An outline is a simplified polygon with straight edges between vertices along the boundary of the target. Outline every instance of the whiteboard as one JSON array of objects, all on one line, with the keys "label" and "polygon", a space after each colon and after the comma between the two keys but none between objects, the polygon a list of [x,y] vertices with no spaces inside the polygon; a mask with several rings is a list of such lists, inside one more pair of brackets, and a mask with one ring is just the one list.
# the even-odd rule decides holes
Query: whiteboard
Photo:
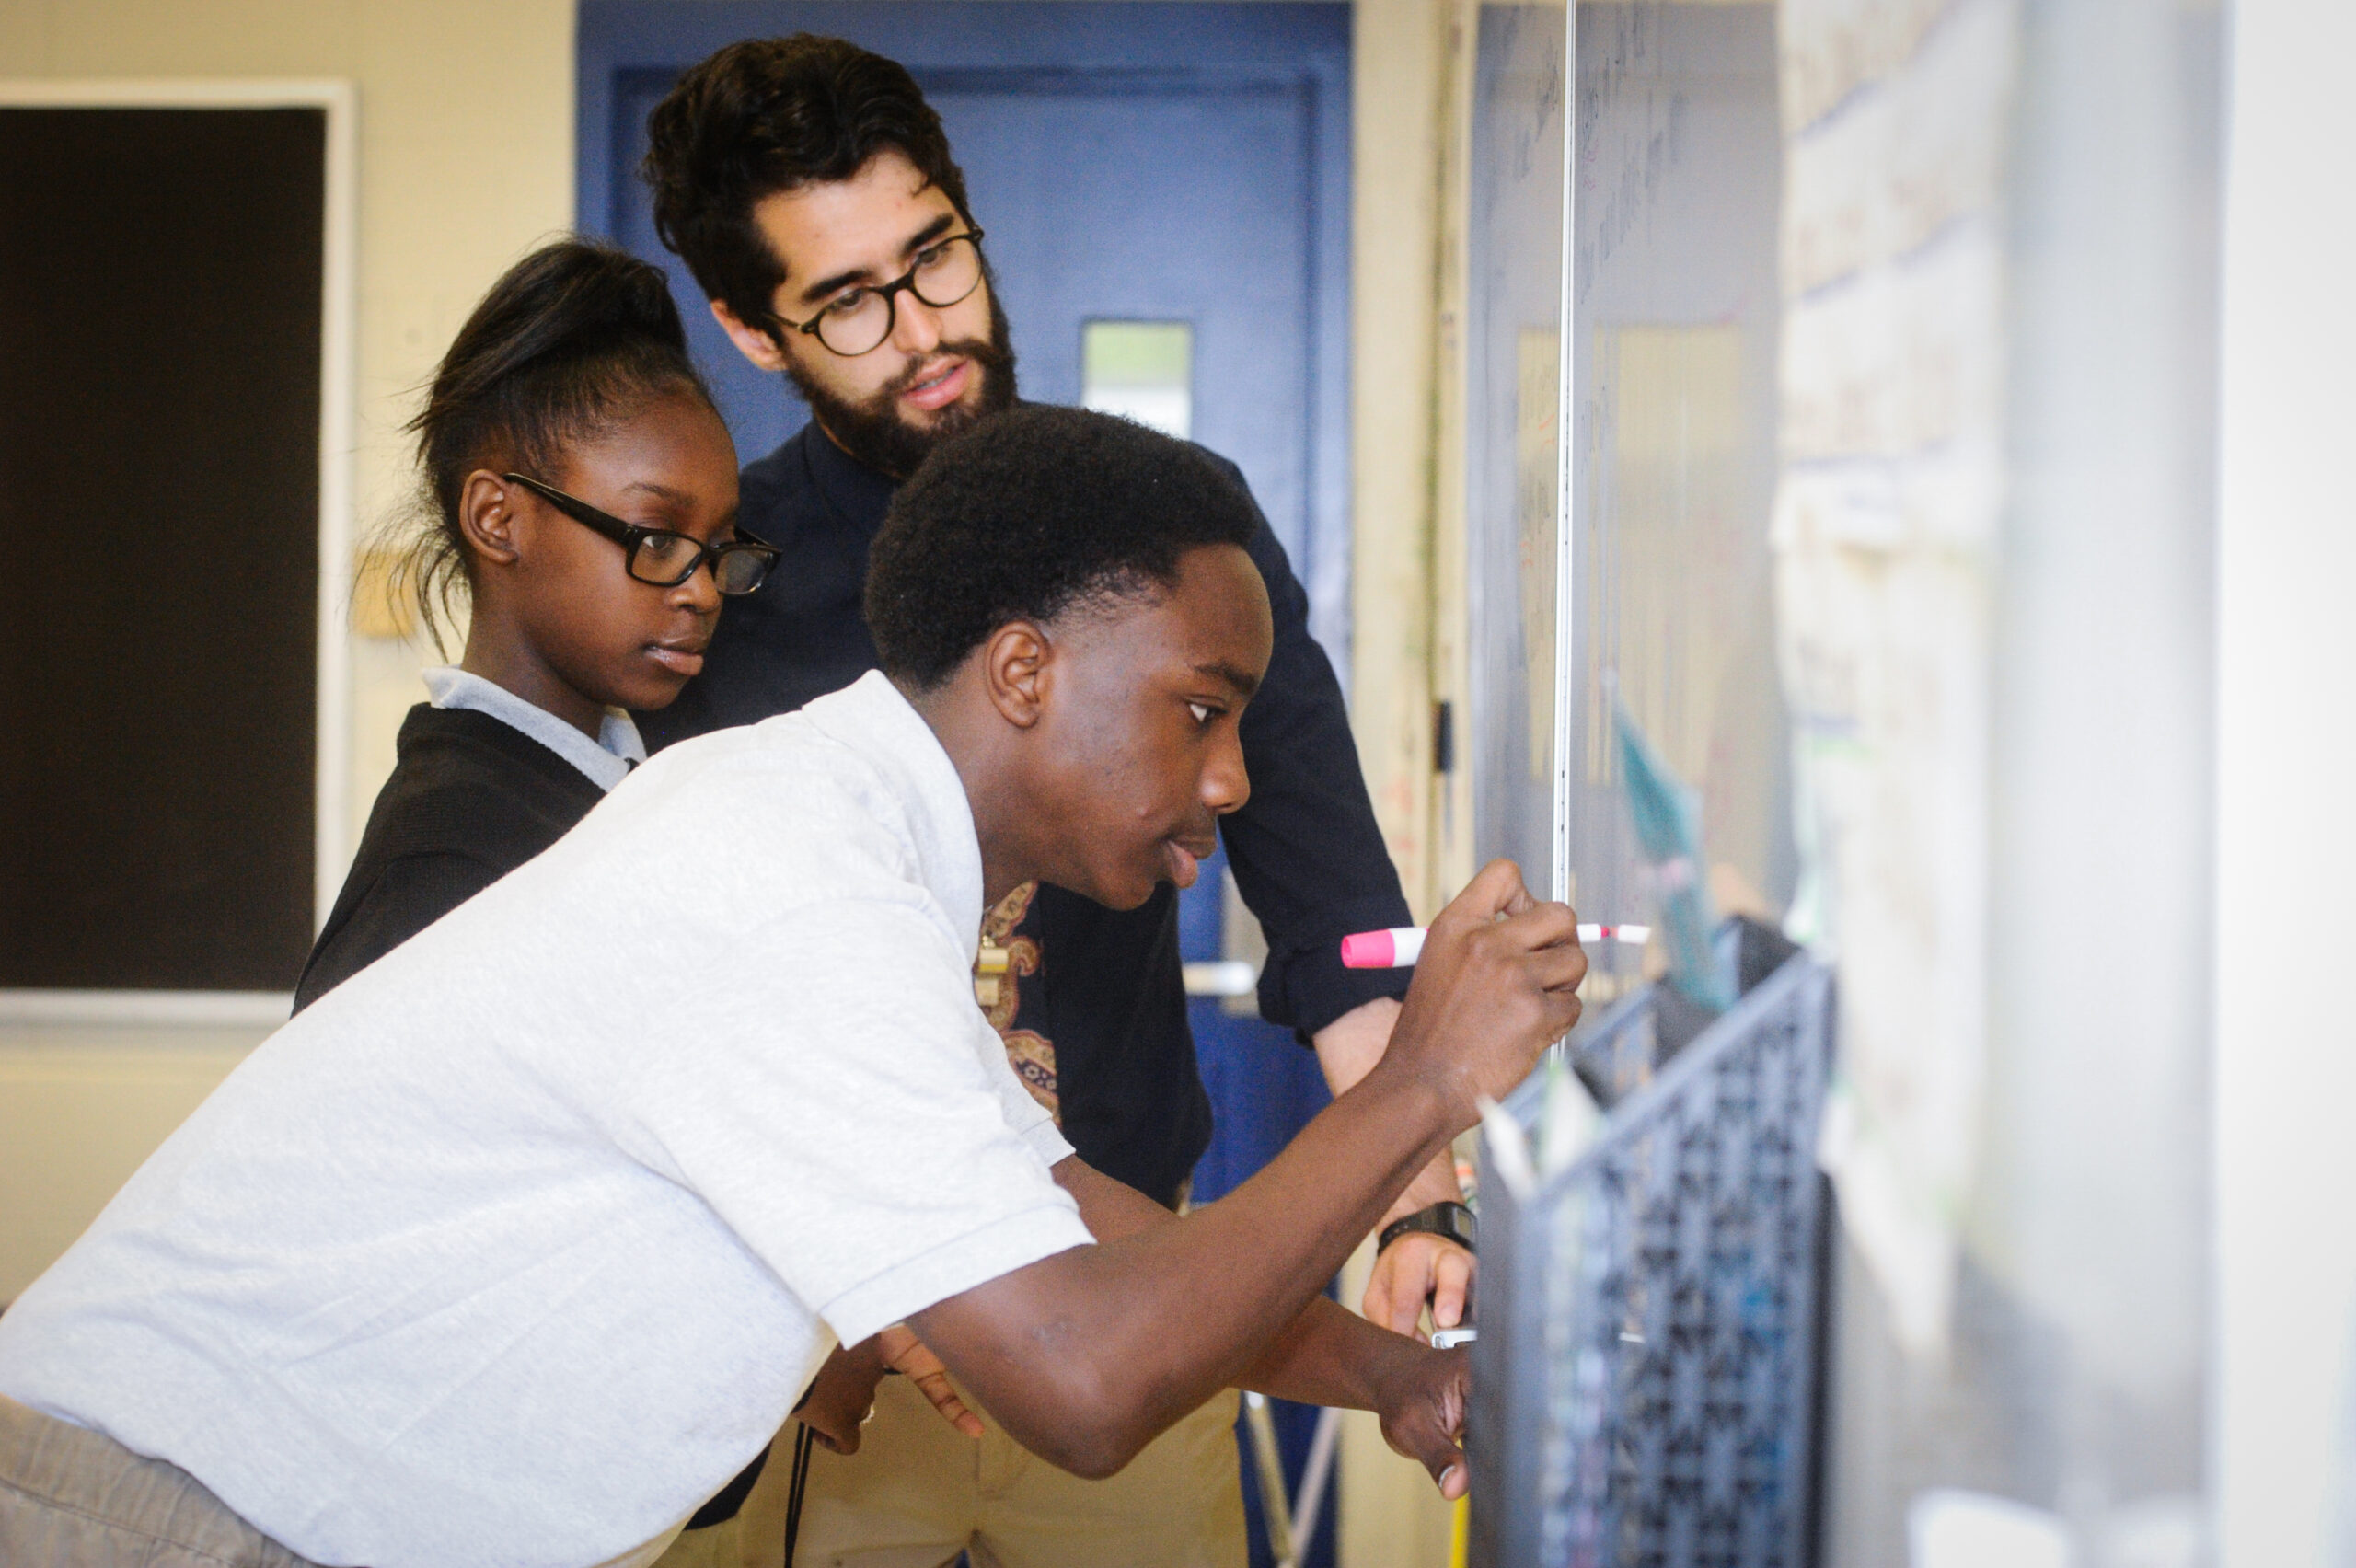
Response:
[{"label": "whiteboard", "polygon": [[[1612,925],[1649,923],[1657,900],[1637,856],[1610,742],[1611,689],[1700,800],[1704,858],[1733,906],[1780,917],[1796,879],[1784,719],[1776,674],[1768,532],[1774,490],[1780,158],[1773,9],[1768,6],[1579,4],[1575,41],[1559,6],[1482,5],[1473,67],[1466,256],[1466,517],[1474,859],[1507,855],[1533,870],[1557,865],[1584,919]],[[1595,943],[1590,1002],[1608,1001],[1641,972],[1636,947]],[[1576,179],[1565,183],[1565,150],[1576,139]]]},{"label": "whiteboard", "polygon": [[[2215,8],[2033,6],[2015,0],[1785,0],[1782,6],[1635,2],[1479,8],[1467,147],[1466,476],[1475,850],[1545,864],[1554,826],[1584,919],[1644,922],[1658,902],[1637,859],[1610,742],[1612,690],[1700,799],[1704,857],[1722,897],[1830,940],[1842,971],[1835,1136],[1823,1147],[1844,1239],[1832,1262],[1827,1562],[1902,1562],[1918,1500],[1934,1488],[1991,1493],[2090,1561],[2203,1562],[2210,1522],[2208,1131],[2212,408],[2221,15]],[[1634,952],[1598,943],[1588,1017],[1641,973]],[[2337,1349],[2322,1344],[2315,1372],[2349,1401]],[[1811,836],[1806,889],[1793,822]],[[1794,811],[1796,746],[1809,798]]]}]

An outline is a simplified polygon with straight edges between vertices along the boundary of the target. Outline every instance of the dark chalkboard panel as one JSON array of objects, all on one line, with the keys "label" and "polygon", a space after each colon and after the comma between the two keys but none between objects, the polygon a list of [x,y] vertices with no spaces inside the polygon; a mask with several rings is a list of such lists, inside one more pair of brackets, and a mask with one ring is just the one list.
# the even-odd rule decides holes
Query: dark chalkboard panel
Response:
[{"label": "dark chalkboard panel", "polygon": [[326,110],[320,108],[0,108],[0,987],[291,990],[312,932]]}]

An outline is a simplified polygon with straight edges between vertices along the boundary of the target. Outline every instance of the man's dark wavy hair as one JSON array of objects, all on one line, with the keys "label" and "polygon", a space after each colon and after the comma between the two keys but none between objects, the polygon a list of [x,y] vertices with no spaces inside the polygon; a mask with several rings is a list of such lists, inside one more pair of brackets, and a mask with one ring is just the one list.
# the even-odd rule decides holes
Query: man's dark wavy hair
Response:
[{"label": "man's dark wavy hair", "polygon": [[920,692],[939,687],[996,629],[1016,619],[1045,624],[1069,612],[1150,595],[1175,584],[1182,557],[1194,548],[1220,543],[1247,548],[1256,533],[1258,512],[1239,479],[1199,448],[1115,416],[1060,406],[1025,405],[976,425],[941,444],[896,494],[872,548],[863,610],[885,674]]},{"label": "man's dark wavy hair", "polygon": [[884,149],[898,150],[971,223],[963,175],[953,158],[939,118],[903,65],[838,39],[801,33],[788,38],[748,40],[725,47],[688,71],[649,117],[650,148],[641,171],[653,190],[654,224],[662,241],[683,259],[708,297],[726,304],[741,321],[773,331],[772,302],[784,271],[754,223],[754,208],[765,198],[808,184],[848,180]]}]

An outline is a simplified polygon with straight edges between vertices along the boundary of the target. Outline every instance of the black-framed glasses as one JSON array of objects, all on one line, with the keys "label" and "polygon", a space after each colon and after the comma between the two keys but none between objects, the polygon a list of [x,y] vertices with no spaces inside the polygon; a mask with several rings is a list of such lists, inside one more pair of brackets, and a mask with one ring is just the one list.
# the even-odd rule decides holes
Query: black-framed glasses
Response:
[{"label": "black-framed glasses", "polygon": [[530,490],[557,510],[624,547],[627,571],[631,579],[658,587],[675,587],[687,581],[709,559],[716,587],[722,594],[742,595],[757,590],[779,553],[775,548],[743,538],[710,546],[684,534],[629,524],[537,479],[512,471],[503,478]]},{"label": "black-framed glasses", "polygon": [[984,231],[976,227],[939,240],[918,252],[911,269],[889,283],[850,289],[828,301],[809,320],[799,323],[775,317],[779,323],[813,337],[832,352],[844,357],[856,357],[872,352],[890,338],[896,321],[896,294],[905,290],[927,306],[939,309],[960,304],[982,282],[983,267],[979,245]]}]

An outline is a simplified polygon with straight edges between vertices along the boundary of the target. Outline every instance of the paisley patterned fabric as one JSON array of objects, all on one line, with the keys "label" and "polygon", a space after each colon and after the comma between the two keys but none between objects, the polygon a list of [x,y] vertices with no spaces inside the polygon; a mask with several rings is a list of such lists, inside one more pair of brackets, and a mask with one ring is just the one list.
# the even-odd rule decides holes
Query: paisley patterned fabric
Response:
[{"label": "paisley patterned fabric", "polygon": [[1060,1123],[1055,1047],[1050,1040],[1034,1030],[1012,1027],[1020,1009],[1020,980],[1038,973],[1041,955],[1038,942],[1034,937],[1011,935],[1028,911],[1040,884],[1028,881],[1014,889],[986,915],[982,925],[982,945],[976,966],[976,994],[988,1020],[1003,1039],[1011,1068],[1033,1097]]}]

